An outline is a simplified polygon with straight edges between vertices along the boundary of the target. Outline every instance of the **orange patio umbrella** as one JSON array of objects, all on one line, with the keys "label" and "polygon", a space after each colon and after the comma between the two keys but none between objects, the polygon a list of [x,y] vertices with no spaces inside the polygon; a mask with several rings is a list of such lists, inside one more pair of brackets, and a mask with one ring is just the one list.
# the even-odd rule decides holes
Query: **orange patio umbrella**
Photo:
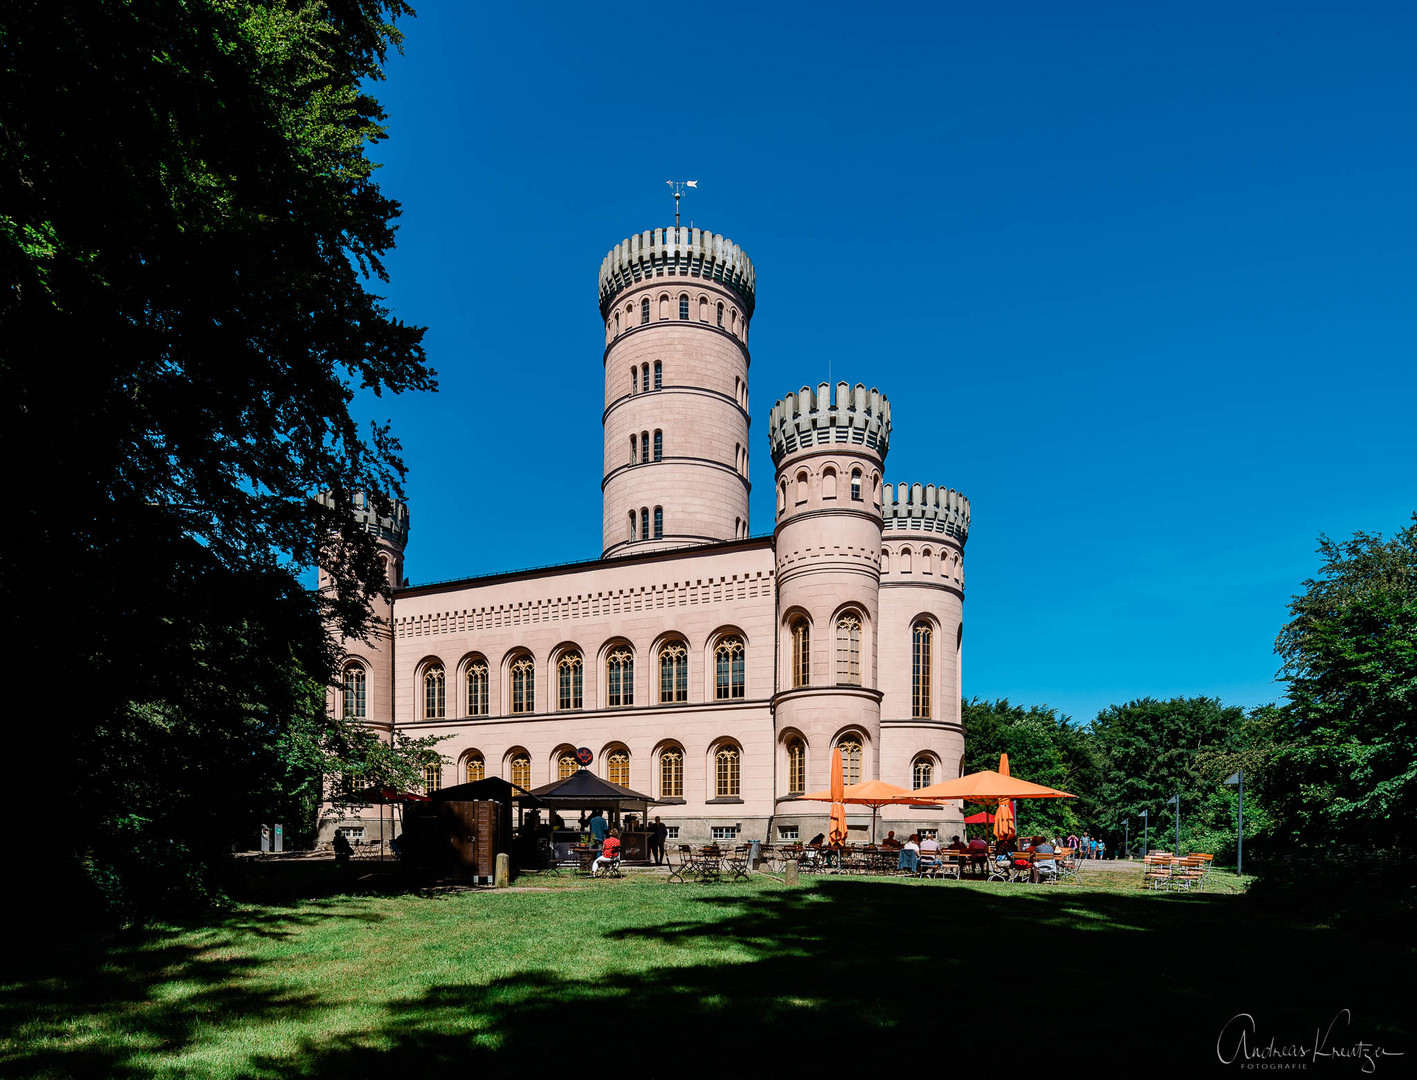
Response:
[{"label": "orange patio umbrella", "polygon": [[838,845],[844,843],[847,837],[847,823],[845,806],[843,802],[844,794],[843,765],[840,747],[833,748],[831,767],[830,792],[832,802],[828,838],[829,844]]},{"label": "orange patio umbrella", "polygon": [[[1016,815],[1013,800],[1000,800],[997,805],[996,816],[993,829],[996,839],[1000,839],[1006,835],[1016,834]],[[1008,757],[1006,753],[1000,753],[999,773],[1004,776],[1010,776]]]},{"label": "orange patio umbrella", "polygon": [[798,796],[799,800],[814,801],[828,801],[870,806],[873,810],[872,829],[872,842],[875,842],[877,812],[881,806],[895,804],[913,804],[913,794],[911,790],[876,779],[842,787],[839,796],[831,789]]},{"label": "orange patio umbrella", "polygon": [[957,799],[975,802],[992,802],[1000,800],[1043,798],[1068,798],[1077,797],[1070,793],[993,771],[985,770],[917,789],[910,793],[913,801],[932,802]]}]

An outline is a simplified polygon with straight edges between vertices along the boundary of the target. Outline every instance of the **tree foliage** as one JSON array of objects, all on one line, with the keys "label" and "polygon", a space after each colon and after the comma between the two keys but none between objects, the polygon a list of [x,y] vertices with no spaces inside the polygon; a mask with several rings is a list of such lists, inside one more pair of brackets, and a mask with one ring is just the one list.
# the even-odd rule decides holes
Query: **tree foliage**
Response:
[{"label": "tree foliage", "polygon": [[1321,846],[1348,843],[1380,848],[1405,847],[1417,809],[1417,516],[1390,540],[1360,532],[1342,544],[1320,537],[1322,568],[1289,605],[1292,617],[1275,642],[1291,700],[1276,762],[1275,808],[1289,842]]},{"label": "tree foliage", "polygon": [[[390,20],[409,11],[402,0],[247,2],[240,0],[13,0],[0,16],[0,435],[9,460],[27,463],[11,477],[11,512],[0,582],[9,638],[45,693],[45,722],[63,766],[43,770],[56,824],[48,850],[110,882],[143,860],[185,866],[196,876],[253,821],[309,787],[307,749],[329,741],[320,695],[333,670],[324,618],[357,635],[370,627],[369,590],[383,587],[372,538],[353,526],[349,494],[360,489],[385,510],[403,475],[397,444],[385,426],[362,432],[349,411],[356,388],[390,393],[433,388],[418,330],[392,317],[368,283],[381,277],[399,207],[374,184],[366,147],[383,136],[383,113],[367,89],[399,37]],[[303,592],[294,573],[319,561],[332,572],[333,588],[321,598]],[[326,507],[312,498],[325,489],[337,496]]]}]

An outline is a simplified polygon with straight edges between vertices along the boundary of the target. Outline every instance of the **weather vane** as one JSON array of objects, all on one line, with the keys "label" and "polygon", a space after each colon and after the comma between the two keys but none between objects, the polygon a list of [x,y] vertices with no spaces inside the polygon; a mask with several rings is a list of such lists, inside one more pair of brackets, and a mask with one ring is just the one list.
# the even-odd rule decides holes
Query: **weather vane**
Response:
[{"label": "weather vane", "polygon": [[675,224],[678,229],[680,222],[680,201],[686,188],[697,188],[698,180],[692,180],[682,181],[669,180],[665,181],[673,190],[675,202]]}]

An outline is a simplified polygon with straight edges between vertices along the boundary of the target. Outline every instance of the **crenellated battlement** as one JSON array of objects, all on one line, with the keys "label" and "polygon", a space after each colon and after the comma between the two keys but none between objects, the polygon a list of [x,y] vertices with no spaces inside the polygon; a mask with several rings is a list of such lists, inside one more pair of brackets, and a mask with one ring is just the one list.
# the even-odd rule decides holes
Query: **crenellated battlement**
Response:
[{"label": "crenellated battlement", "polygon": [[905,531],[943,534],[955,538],[963,545],[967,540],[970,518],[970,506],[967,498],[956,490],[933,485],[885,485],[883,497],[883,531],[887,533]]},{"label": "crenellated battlement", "polygon": [[773,462],[777,463],[786,455],[805,448],[832,445],[860,445],[876,450],[883,458],[887,451],[890,432],[890,405],[884,395],[859,383],[853,387],[843,381],[834,386],[823,382],[814,390],[808,386],[777,401],[771,411],[768,431]]},{"label": "crenellated battlement", "polygon": [[[362,529],[401,548],[406,546],[409,533],[409,512],[407,506],[398,502],[393,502],[393,517],[381,517],[363,492],[355,492],[352,497],[355,520]],[[334,498],[330,492],[321,492],[316,498],[322,505],[334,507]]]},{"label": "crenellated battlement", "polygon": [[720,282],[736,291],[744,299],[747,316],[751,316],[755,302],[755,273],[751,261],[738,245],[720,235],[690,227],[668,227],[648,231],[631,237],[612,248],[603,261],[599,276],[601,318],[606,318],[617,295],[643,281],[663,276],[689,276]]}]

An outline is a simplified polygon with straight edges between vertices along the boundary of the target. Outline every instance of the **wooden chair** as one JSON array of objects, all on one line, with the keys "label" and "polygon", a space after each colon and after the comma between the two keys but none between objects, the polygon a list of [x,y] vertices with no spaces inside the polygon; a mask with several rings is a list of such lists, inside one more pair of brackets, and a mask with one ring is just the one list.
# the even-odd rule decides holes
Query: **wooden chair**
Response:
[{"label": "wooden chair", "polygon": [[1143,887],[1148,887],[1154,890],[1171,888],[1172,874],[1172,856],[1168,853],[1157,853],[1148,853],[1144,858]]}]

